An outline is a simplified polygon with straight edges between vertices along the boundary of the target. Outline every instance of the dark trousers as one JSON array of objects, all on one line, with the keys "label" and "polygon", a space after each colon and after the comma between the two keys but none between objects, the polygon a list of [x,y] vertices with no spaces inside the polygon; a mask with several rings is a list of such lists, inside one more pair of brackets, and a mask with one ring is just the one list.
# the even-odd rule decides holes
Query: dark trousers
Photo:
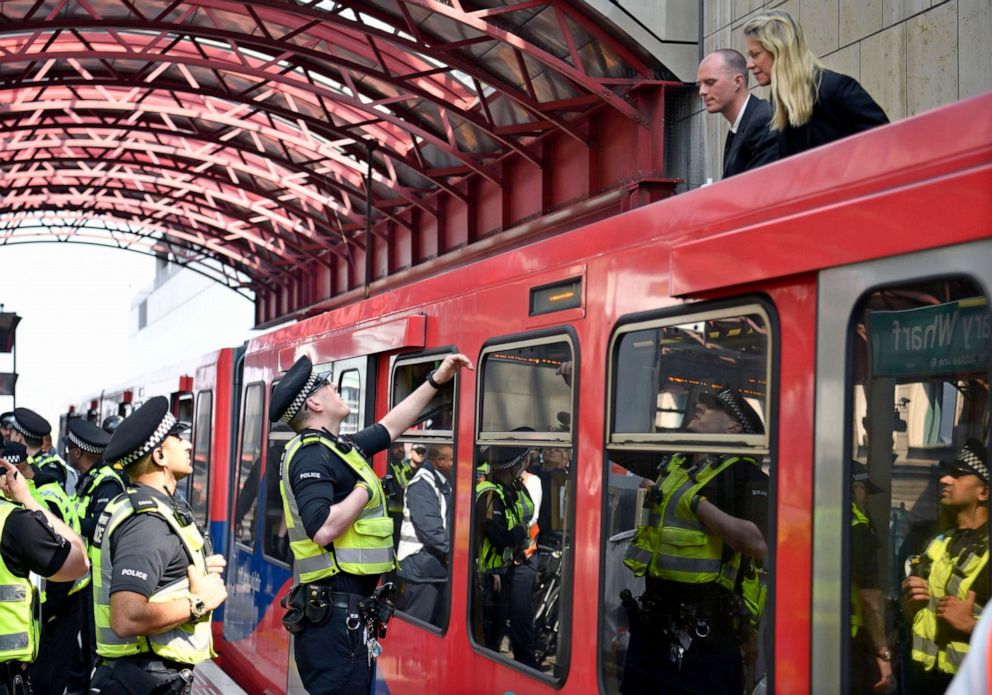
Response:
[{"label": "dark trousers", "polygon": [[92,585],[88,586],[80,591],[80,634],[79,647],[74,653],[67,683],[67,695],[86,695],[89,690],[91,676],[97,662],[95,638],[95,627],[92,597]]},{"label": "dark trousers", "polygon": [[188,695],[192,692],[193,670],[194,666],[161,659],[152,654],[140,654],[113,660],[103,660],[93,674],[90,693],[102,695]]},{"label": "dark trousers", "polygon": [[38,692],[31,689],[27,672],[29,664],[24,662],[7,662],[5,663],[0,663],[0,695],[30,695]]},{"label": "dark trousers", "polygon": [[513,567],[510,572],[509,625],[509,633],[515,660],[527,666],[537,668],[535,653],[535,633],[533,604],[534,600],[534,588],[536,581],[536,571],[531,562],[527,561]]},{"label": "dark trousers", "polygon": [[75,600],[65,602],[61,608],[61,613],[44,622],[41,631],[38,656],[29,668],[30,678],[34,692],[60,694],[64,691],[69,673],[69,664],[73,654],[78,647],[78,636],[80,620],[80,602]]},{"label": "dark trousers", "polygon": [[850,639],[850,678],[849,691],[850,695],[869,695],[874,692],[873,685],[878,682],[881,675],[876,659],[876,653],[867,637],[865,628],[861,628],[856,636]]},{"label": "dark trousers", "polygon": [[953,674],[947,674],[936,669],[924,670],[920,662],[910,660],[908,664],[907,673],[904,679],[905,691],[911,695],[943,695],[953,678]]},{"label": "dark trousers", "polygon": [[371,673],[363,626],[350,631],[346,624],[347,612],[335,606],[334,611],[326,622],[320,625],[307,623],[299,634],[295,634],[294,647],[295,661],[303,683],[309,695],[365,695],[370,689]]},{"label": "dark trousers", "polygon": [[661,625],[642,624],[632,628],[620,691],[625,695],[633,695],[661,693],[683,695],[721,695],[743,692],[743,667],[740,646],[729,634],[715,626],[706,639],[694,639],[683,655],[681,665],[671,659],[672,639]]}]

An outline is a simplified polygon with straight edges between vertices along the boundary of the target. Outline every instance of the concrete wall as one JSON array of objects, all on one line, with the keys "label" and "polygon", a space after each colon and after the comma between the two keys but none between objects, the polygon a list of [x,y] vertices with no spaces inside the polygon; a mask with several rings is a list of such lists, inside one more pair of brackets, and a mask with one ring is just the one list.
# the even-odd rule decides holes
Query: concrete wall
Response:
[{"label": "concrete wall", "polygon": [[[992,0],[704,0],[702,22],[703,54],[725,46],[745,52],[741,25],[764,9],[785,9],[802,24],[812,49],[830,69],[856,77],[893,121],[992,90]],[[686,147],[684,142],[671,163],[671,173],[689,179],[685,188],[698,186],[709,177],[718,180],[722,171],[722,152],[728,126],[723,116],[706,114],[698,98],[691,98],[691,106],[674,115],[681,122],[673,124],[673,137],[704,137]],[[765,88],[754,92],[767,98]]]}]

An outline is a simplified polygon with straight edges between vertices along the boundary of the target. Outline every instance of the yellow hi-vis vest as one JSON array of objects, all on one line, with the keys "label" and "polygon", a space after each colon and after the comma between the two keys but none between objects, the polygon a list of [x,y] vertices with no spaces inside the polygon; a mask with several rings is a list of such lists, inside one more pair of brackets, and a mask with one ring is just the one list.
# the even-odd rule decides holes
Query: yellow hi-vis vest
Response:
[{"label": "yellow hi-vis vest", "polygon": [[[81,521],[86,518],[95,492],[108,478],[116,481],[120,487],[121,493],[125,491],[127,486],[120,471],[114,465],[104,464],[80,481],[81,485],[77,488],[75,496],[77,518]],[[88,539],[84,538],[84,542],[88,543]]]},{"label": "yellow hi-vis vest", "polygon": [[[53,480],[36,487],[31,479],[29,486],[32,496],[41,504],[49,508],[54,504],[58,510],[58,514],[62,521],[79,536],[81,532],[80,519],[77,514],[75,506],[69,496],[57,481]],[[87,573],[76,580],[68,593],[73,594],[79,591],[90,583],[90,575]]]},{"label": "yellow hi-vis vest", "polygon": [[[0,557],[0,663],[14,661],[33,662],[37,655],[41,619],[40,612],[40,602],[30,579],[13,575]],[[21,507],[0,498],[0,537],[11,513]]]},{"label": "yellow hi-vis vest", "polygon": [[[308,583],[333,576],[342,571],[357,575],[375,575],[391,571],[396,568],[393,540],[394,521],[388,516],[385,495],[380,481],[373,469],[354,447],[344,452],[333,439],[314,433],[298,435],[287,444],[280,467],[280,487],[290,544],[294,557],[293,570],[295,583]],[[311,445],[323,445],[350,467],[369,488],[372,494],[370,499],[351,526],[333,542],[330,551],[316,544],[306,533],[292,488],[290,472],[293,459],[302,448]]]},{"label": "yellow hi-vis vest", "polygon": [[[956,673],[969,648],[969,640],[938,640],[937,604],[942,596],[955,596],[963,601],[974,582],[984,570],[989,558],[988,541],[987,535],[981,542],[966,547],[958,557],[951,558],[947,551],[952,535],[940,534],[930,541],[924,553],[931,563],[928,578],[929,604],[917,612],[913,619],[912,659],[922,664],[925,670],[937,670],[950,674]],[[984,607],[976,602],[973,608],[973,616],[977,619]]]},{"label": "yellow hi-vis vest", "polygon": [[[151,651],[160,657],[188,664],[196,664],[214,657],[210,621],[206,618],[194,624],[186,623],[161,634],[121,638],[115,635],[111,627],[111,585],[114,569],[114,562],[111,552],[111,540],[114,533],[125,520],[135,514],[150,513],[164,519],[179,537],[192,564],[204,577],[207,573],[203,548],[205,540],[194,522],[183,526],[175,516],[171,508],[141,488],[128,487],[127,491],[110,502],[101,514],[94,536],[94,545],[98,545],[100,550],[92,567],[94,612],[96,633],[97,653],[104,658],[113,659]],[[151,603],[162,603],[179,599],[187,599],[190,595],[188,578],[184,577],[158,590],[147,600]]]},{"label": "yellow hi-vis vest", "polygon": [[[484,533],[476,560],[478,569],[483,572],[499,569],[512,563],[514,548],[510,546],[500,549],[494,545]],[[490,489],[500,498],[505,510],[505,521],[507,530],[511,530],[517,526],[527,524],[520,514],[523,507],[516,504],[509,504],[506,498],[504,488],[499,485],[487,479],[478,483],[476,487],[476,499]],[[527,495],[530,508],[530,513],[528,517],[533,514],[533,503]],[[519,493],[518,498],[523,494]]]},{"label": "yellow hi-vis vest", "polygon": [[[864,625],[864,620],[860,602],[858,595],[859,587],[856,582],[852,582],[851,593],[851,622],[850,633],[852,638],[857,636],[858,633]],[[870,527],[870,521],[866,515],[852,503],[851,508],[851,527],[863,526]],[[859,549],[862,553],[867,549]]]},{"label": "yellow hi-vis vest", "polygon": [[671,456],[657,482],[656,489],[647,499],[649,515],[647,524],[638,527],[625,556],[624,563],[635,575],[693,584],[699,584],[715,582],[729,591],[734,589],[741,558],[739,552],[728,553],[728,559],[724,560],[724,543],[721,537],[707,531],[689,506],[692,499],[714,477],[739,461],[747,465],[755,465],[752,460],[739,457],[708,457],[701,466],[690,469],[683,466],[685,459],[681,454]]}]

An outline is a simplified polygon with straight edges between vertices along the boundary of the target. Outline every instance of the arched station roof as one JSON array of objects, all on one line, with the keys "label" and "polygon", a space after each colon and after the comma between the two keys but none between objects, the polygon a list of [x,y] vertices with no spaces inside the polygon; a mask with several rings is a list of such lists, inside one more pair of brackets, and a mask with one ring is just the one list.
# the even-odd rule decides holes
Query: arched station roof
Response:
[{"label": "arched station roof", "polygon": [[[492,228],[503,228],[627,180],[639,162],[607,165],[589,163],[600,132],[623,123],[635,150],[652,131],[652,100],[642,94],[663,92],[665,70],[645,57],[581,3],[564,0],[347,0],[304,2],[264,0],[4,0],[0,12],[0,244],[64,241],[111,246],[170,258],[266,304],[257,314],[260,325],[354,288],[360,284],[467,245]],[[582,152],[590,173],[571,188],[548,169],[570,162],[569,148]],[[531,179],[545,180],[544,198],[515,212],[514,182]],[[493,190],[501,196],[494,215],[484,201]]]}]

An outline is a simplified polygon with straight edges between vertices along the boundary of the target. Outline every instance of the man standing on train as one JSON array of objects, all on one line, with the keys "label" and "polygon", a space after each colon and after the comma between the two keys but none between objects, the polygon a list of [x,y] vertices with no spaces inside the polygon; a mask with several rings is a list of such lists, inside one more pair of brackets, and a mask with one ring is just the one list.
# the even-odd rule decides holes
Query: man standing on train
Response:
[{"label": "man standing on train", "polygon": [[371,596],[382,574],[396,569],[392,521],[388,515],[384,489],[366,457],[388,448],[392,440],[409,428],[440,389],[463,367],[473,368],[468,357],[453,353],[415,390],[375,424],[355,434],[339,437],[341,424],[351,411],[333,386],[330,375],[315,373],[309,356],[298,359],[272,392],[270,420],[285,422],[298,434],[285,448],[280,468],[283,504],[294,562],[294,586],[288,601],[291,609],[283,621],[294,634],[295,661],[303,683],[310,695],[368,692],[378,642],[362,628],[379,619],[368,614]]},{"label": "man standing on train", "polygon": [[912,624],[912,658],[906,683],[910,692],[923,694],[944,693],[969,649],[969,642],[983,608],[989,600],[990,590],[988,571],[989,547],[989,476],[986,445],[976,439],[968,439],[950,464],[946,465],[941,480],[940,504],[953,515],[954,527],[935,536],[928,542],[923,553],[911,559],[908,578],[902,583],[904,612]]},{"label": "man standing on train", "polygon": [[[661,463],[659,479],[644,500],[649,514],[647,524],[638,528],[623,563],[638,576],[644,576],[646,589],[639,607],[630,599],[624,601],[631,619],[630,641],[621,688],[623,694],[670,692],[725,694],[744,690],[742,646],[757,626],[762,606],[753,566],[766,556],[767,478],[753,457],[674,454]],[[700,434],[758,434],[764,431],[762,422],[751,406],[736,390],[727,387],[717,393],[703,392],[685,431]]]},{"label": "man standing on train", "polygon": [[92,540],[100,549],[91,571],[97,648],[101,661],[92,678],[90,694],[121,695],[128,693],[190,693],[195,665],[214,657],[210,621],[212,613],[228,596],[222,576],[225,560],[212,554],[187,502],[177,491],[178,482],[192,473],[191,443],[181,436],[189,427],[170,414],[168,398],[157,396],[150,399],[121,423],[104,452],[106,462],[123,465],[132,484],[104,508]]}]

